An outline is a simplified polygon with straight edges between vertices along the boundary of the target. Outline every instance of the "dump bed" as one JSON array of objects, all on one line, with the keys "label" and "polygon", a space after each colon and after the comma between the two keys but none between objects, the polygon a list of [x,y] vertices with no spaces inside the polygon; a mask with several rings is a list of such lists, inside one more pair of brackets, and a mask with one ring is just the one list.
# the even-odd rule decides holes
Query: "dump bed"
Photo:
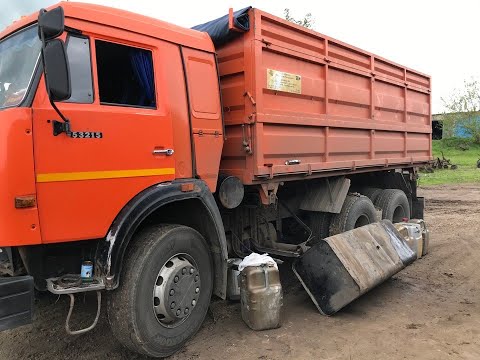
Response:
[{"label": "dump bed", "polygon": [[390,168],[408,167],[426,162],[431,158],[431,84],[430,77],[341,42],[256,9],[249,9],[250,29],[217,48],[221,88],[224,110],[226,140],[222,156],[221,172],[238,176],[246,185],[272,179],[285,180]]}]

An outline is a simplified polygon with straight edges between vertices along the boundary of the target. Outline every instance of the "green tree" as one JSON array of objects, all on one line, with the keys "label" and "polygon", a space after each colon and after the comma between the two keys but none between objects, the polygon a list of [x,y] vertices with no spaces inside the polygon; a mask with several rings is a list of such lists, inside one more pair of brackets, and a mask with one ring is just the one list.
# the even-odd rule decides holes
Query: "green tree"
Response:
[{"label": "green tree", "polygon": [[284,16],[286,20],[297,24],[309,29],[313,29],[314,20],[311,13],[307,13],[303,18],[303,19],[298,20],[291,16],[289,8],[285,8],[284,11]]},{"label": "green tree", "polygon": [[442,116],[444,132],[445,135],[453,137],[455,128],[461,128],[472,138],[474,142],[480,144],[480,83],[477,79],[464,80],[464,87],[461,89],[455,89],[448,98],[442,98],[443,103],[446,110]]}]

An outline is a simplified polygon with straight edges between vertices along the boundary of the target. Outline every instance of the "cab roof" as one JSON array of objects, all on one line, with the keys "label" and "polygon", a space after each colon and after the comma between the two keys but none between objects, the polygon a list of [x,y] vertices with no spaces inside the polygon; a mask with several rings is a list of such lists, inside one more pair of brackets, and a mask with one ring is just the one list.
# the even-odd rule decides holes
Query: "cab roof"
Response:
[{"label": "cab roof", "polygon": [[[211,52],[215,51],[213,44],[208,34],[179,26],[153,18],[141,15],[127,11],[99,5],[75,2],[61,2],[57,4],[47,8],[47,10],[60,6],[64,9],[66,26],[68,26],[68,19],[76,19],[96,23],[153,37],[174,43],[205,51]],[[25,16],[13,23],[0,33],[0,39],[4,38],[10,34],[28,25],[36,22],[38,17],[38,12]]]}]

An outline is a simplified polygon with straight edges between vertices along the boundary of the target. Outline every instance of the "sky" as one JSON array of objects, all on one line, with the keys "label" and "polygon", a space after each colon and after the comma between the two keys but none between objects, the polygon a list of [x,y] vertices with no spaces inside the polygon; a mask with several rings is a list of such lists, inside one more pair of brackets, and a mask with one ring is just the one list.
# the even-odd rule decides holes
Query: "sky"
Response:
[{"label": "sky", "polygon": [[[250,5],[283,18],[285,8],[289,8],[294,18],[301,18],[307,13],[311,13],[315,21],[313,29],[321,33],[363,49],[400,64],[432,76],[432,93],[433,113],[439,113],[444,111],[442,98],[447,98],[456,89],[462,88],[464,81],[473,78],[480,79],[480,43],[478,38],[479,28],[480,0],[405,0],[399,1],[377,0],[338,0],[332,1],[292,0],[232,0],[172,1],[150,0],[82,0],[84,1],[124,9],[153,17],[182,26],[189,27],[226,15],[230,6],[236,10]],[[3,6],[0,15],[0,28],[3,28],[22,15],[29,14],[58,1],[52,0],[0,0]]]}]

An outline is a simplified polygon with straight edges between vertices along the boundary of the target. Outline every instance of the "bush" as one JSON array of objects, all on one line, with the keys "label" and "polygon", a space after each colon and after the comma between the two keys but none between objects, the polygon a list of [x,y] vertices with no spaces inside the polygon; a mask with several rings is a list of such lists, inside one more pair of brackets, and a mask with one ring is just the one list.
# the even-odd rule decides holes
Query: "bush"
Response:
[{"label": "bush", "polygon": [[445,138],[441,140],[442,146],[446,148],[453,148],[464,151],[469,150],[470,148],[474,143],[475,142],[471,139],[460,138],[454,137],[450,137],[452,138]]}]

